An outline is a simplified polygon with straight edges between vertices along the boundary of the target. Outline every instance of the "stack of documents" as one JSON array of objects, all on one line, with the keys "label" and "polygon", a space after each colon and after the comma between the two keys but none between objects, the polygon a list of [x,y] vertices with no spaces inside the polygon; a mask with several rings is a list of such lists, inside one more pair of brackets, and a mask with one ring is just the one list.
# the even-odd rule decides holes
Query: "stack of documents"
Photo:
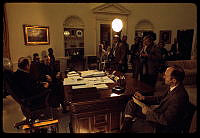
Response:
[{"label": "stack of documents", "polygon": [[96,70],[90,70],[86,71],[79,72],[81,73],[81,77],[85,77],[84,78],[88,77],[92,77],[105,76],[105,72]]},{"label": "stack of documents", "polygon": [[89,88],[96,87],[98,89],[106,89],[109,87],[105,84],[87,84],[83,85],[80,85],[72,86],[72,89],[78,89],[85,88]]},{"label": "stack of documents", "polygon": [[68,71],[67,77],[74,77],[79,76],[80,78],[80,76],[77,72],[73,71],[69,72]]},{"label": "stack of documents", "polygon": [[64,78],[63,85],[81,85],[86,84],[90,85],[103,84],[109,83],[113,83],[115,82],[108,77],[106,76],[103,77],[98,77],[88,78],[76,77],[72,77]]},{"label": "stack of documents", "polygon": [[81,71],[81,73],[80,71],[81,77],[78,73],[74,71],[70,72],[67,74],[67,78],[64,78],[63,85],[71,85],[72,87],[72,89],[76,89],[87,88],[96,87],[98,89],[106,89],[109,87],[105,84],[108,83],[114,83],[113,79],[112,81],[108,76],[105,76],[105,72],[101,71],[94,70],[90,70],[88,71]]}]

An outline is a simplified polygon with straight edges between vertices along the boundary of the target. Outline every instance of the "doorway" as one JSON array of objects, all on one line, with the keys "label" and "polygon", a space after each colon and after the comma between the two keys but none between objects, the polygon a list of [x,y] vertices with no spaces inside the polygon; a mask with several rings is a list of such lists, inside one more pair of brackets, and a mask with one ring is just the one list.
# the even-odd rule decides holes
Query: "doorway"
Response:
[{"label": "doorway", "polygon": [[192,45],[193,39],[194,29],[189,29],[187,30],[177,30],[177,34],[178,48],[179,53],[178,58],[180,60],[189,60],[191,59],[191,55]]},{"label": "doorway", "polygon": [[110,40],[111,30],[110,32],[111,28],[111,25],[109,24],[100,24],[100,43],[104,43],[108,45],[110,45]]}]

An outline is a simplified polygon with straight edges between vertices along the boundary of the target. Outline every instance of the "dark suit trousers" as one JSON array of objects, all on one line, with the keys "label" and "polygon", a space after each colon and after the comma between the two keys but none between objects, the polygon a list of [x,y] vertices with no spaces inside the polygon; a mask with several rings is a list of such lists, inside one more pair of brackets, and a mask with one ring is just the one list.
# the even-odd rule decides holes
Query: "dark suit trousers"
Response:
[{"label": "dark suit trousers", "polygon": [[130,127],[128,131],[128,132],[135,133],[154,133],[156,129],[155,130],[155,125],[152,123],[148,121],[146,121],[146,117],[142,112],[141,107],[140,107],[136,104],[135,104],[133,100],[129,100],[127,104],[125,110],[125,114],[131,115],[135,120],[136,121],[132,121],[131,129]]}]

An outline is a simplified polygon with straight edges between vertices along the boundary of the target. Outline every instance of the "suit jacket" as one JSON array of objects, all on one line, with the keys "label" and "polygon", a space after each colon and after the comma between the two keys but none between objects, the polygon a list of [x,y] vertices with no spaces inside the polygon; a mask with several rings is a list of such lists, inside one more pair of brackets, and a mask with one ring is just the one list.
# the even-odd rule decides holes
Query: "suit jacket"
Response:
[{"label": "suit jacket", "polygon": [[42,86],[43,85],[37,82],[38,81],[33,80],[30,73],[25,72],[18,69],[15,73],[14,71],[13,79],[14,85],[16,89],[15,93],[21,98],[29,98],[38,94],[44,89],[46,89]]},{"label": "suit jacket", "polygon": [[41,63],[40,70],[40,78],[42,81],[46,81],[46,76],[44,75],[50,75],[53,81],[57,78],[56,77],[57,72],[55,66],[55,64],[51,64],[47,65],[43,63]]},{"label": "suit jacket", "polygon": [[41,64],[39,61],[39,63],[33,62],[31,62],[30,69],[30,73],[33,79],[35,80],[39,80],[40,78],[40,70],[41,66],[40,68]]},{"label": "suit jacket", "polygon": [[146,116],[146,120],[160,125],[165,132],[166,128],[168,132],[169,130],[170,132],[179,130],[182,126],[183,121],[184,123],[184,118],[187,114],[187,108],[189,104],[189,98],[187,93],[183,85],[181,84],[178,86],[169,93],[169,95],[166,91],[163,96],[159,97],[148,97],[146,100],[150,102],[154,101],[154,103],[160,103],[158,107],[152,110],[147,112]]},{"label": "suit jacket", "polygon": [[157,74],[159,66],[160,66],[160,62],[162,58],[160,49],[155,45],[151,45],[153,46],[149,46],[146,51],[147,51],[148,57],[145,57],[145,60],[143,60],[143,57],[140,57],[141,68],[142,70],[143,66],[146,66],[147,70],[147,74],[151,75],[156,74]]},{"label": "suit jacket", "polygon": [[122,42],[118,42],[117,46],[115,48],[115,59],[118,64],[120,60],[121,62],[122,60],[122,63],[123,65],[126,61],[125,57],[127,52],[127,48],[126,45],[125,46]]}]

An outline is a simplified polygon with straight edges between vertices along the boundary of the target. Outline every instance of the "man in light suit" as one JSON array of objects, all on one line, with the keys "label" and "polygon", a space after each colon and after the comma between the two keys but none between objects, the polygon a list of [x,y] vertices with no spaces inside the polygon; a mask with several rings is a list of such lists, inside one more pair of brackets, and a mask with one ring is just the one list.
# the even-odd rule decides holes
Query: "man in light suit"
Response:
[{"label": "man in light suit", "polygon": [[[137,92],[134,95],[135,98],[127,103],[127,105],[125,109],[125,113],[124,124],[122,128],[122,132],[145,133],[151,133],[155,132],[166,133],[177,133],[181,132],[183,124],[188,113],[189,98],[187,93],[182,82],[183,82],[185,74],[183,69],[180,67],[176,66],[172,66],[167,68],[164,75],[165,83],[165,84],[170,86],[168,88],[161,96],[144,96],[141,94]],[[149,106],[154,104],[157,104],[157,107],[153,106],[155,107]]]}]

